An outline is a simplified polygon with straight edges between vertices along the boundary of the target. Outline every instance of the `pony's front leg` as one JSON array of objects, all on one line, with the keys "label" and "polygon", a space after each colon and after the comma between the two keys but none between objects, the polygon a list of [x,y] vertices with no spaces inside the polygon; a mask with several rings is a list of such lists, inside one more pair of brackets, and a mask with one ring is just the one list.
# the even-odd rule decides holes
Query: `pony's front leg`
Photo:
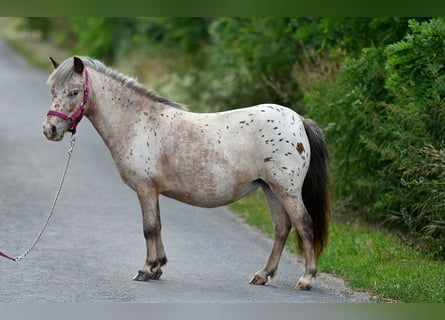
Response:
[{"label": "pony's front leg", "polygon": [[146,241],[147,251],[146,259],[144,264],[133,279],[140,281],[147,281],[151,279],[159,279],[162,274],[162,270],[161,267],[167,263],[167,260],[161,237],[161,228],[159,204],[159,194],[151,188],[144,186],[138,189],[137,192],[142,211],[144,236]]}]

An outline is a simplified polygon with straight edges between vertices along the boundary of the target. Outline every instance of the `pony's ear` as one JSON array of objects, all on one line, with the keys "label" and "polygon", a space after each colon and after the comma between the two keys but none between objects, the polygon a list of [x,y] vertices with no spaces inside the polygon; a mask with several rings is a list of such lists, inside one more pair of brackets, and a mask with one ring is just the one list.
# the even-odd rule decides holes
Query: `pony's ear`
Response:
[{"label": "pony's ear", "polygon": [[84,65],[83,61],[79,58],[75,56],[74,59],[74,69],[76,73],[81,74],[82,74],[84,69]]},{"label": "pony's ear", "polygon": [[53,65],[54,69],[56,69],[60,64],[60,63],[51,57],[49,57]]}]

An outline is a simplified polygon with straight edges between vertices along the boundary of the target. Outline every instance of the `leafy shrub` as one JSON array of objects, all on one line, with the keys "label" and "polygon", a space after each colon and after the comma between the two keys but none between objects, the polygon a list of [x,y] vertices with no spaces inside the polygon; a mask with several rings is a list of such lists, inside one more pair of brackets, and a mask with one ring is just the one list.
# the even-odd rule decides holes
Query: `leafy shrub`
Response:
[{"label": "leafy shrub", "polygon": [[20,24],[20,28],[31,30],[39,32],[42,39],[47,40],[49,37],[50,32],[52,28],[52,20],[51,18],[43,17],[35,17],[31,18],[23,19]]},{"label": "leafy shrub", "polygon": [[[190,17],[176,18],[138,18],[138,29],[136,45],[143,45],[145,42],[156,43],[161,50],[167,48],[173,49],[177,54],[186,55],[190,58],[195,58],[197,54],[199,55],[209,40],[209,26],[213,20],[209,18]],[[192,61],[198,63],[201,61]]]},{"label": "leafy shrub", "polygon": [[402,174],[402,191],[395,201],[392,212],[386,219],[392,223],[403,226],[413,234],[419,235],[423,238],[426,245],[433,248],[432,253],[445,259],[445,210],[445,147],[444,143],[445,129],[445,111],[444,107],[445,97],[445,57],[443,53],[445,45],[445,21],[442,17],[426,22],[420,23],[414,20],[410,22],[411,33],[406,36],[404,40],[389,46],[386,51],[388,56],[387,62],[388,74],[386,86],[396,98],[398,104],[411,111],[415,118],[411,116],[411,120],[406,131],[411,133],[410,139],[405,139],[405,147],[399,165]]},{"label": "leafy shrub", "polygon": [[302,94],[296,81],[292,78],[294,67],[301,54],[299,44],[294,37],[295,32],[291,19],[263,18],[248,18],[242,19],[220,18],[213,23],[210,30],[213,40],[212,53],[213,57],[211,66],[215,74],[222,74],[232,89],[232,94],[225,97],[227,107],[232,107],[268,102],[274,102],[296,107],[302,100]]},{"label": "leafy shrub", "polygon": [[409,24],[410,32],[402,40],[387,46],[365,49],[359,58],[351,61],[342,70],[328,97],[323,97],[313,93],[307,96],[307,102],[311,115],[325,125],[325,133],[331,146],[337,194],[349,207],[353,207],[373,221],[380,221],[407,232],[405,240],[413,242],[429,251],[433,256],[445,258],[445,250],[443,242],[445,235],[445,195],[444,180],[445,150],[443,141],[445,126],[444,102],[445,92],[445,75],[443,50],[445,42],[445,21],[441,17],[425,22],[411,20]]}]

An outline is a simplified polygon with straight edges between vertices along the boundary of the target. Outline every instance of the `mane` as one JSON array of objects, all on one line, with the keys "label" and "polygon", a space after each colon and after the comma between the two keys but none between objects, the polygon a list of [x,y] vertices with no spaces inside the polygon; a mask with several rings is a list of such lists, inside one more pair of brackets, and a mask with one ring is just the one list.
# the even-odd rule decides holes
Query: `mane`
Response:
[{"label": "mane", "polygon": [[[180,109],[187,109],[184,105],[175,102],[162,97],[141,85],[137,80],[133,78],[120,73],[107,66],[100,61],[89,57],[79,57],[87,68],[96,70],[97,71],[116,80],[126,87],[148,98],[148,99]],[[63,82],[69,80],[74,74],[73,59],[72,57],[67,59],[58,66],[48,78],[48,84],[52,85],[57,82]]]}]

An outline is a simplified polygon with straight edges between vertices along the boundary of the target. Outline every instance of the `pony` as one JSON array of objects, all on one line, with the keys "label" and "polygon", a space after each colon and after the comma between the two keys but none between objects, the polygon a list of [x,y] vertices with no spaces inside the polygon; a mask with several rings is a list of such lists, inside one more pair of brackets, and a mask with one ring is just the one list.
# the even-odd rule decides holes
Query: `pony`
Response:
[{"label": "pony", "polygon": [[294,287],[306,290],[311,289],[317,272],[316,262],[327,242],[330,211],[328,197],[328,152],[321,130],[313,120],[306,119],[287,107],[269,103],[222,112],[210,113],[195,113],[188,111],[180,104],[162,97],[147,89],[132,78],[115,71],[94,58],[73,56],[60,63],[50,57],[54,68],[47,81],[51,89],[51,106],[43,125],[43,132],[48,140],[61,141],[67,131],[75,133],[77,125],[84,115],[88,118],[107,146],[123,181],[136,192],[142,212],[143,230],[147,252],[145,262],[133,279],[143,281],[160,278],[167,260],[161,236],[161,222],[159,200],[161,194],[191,205],[208,208],[226,205],[238,200],[258,188],[263,188],[274,227],[274,240],[271,252],[264,267],[254,274],[249,283],[256,285],[264,285],[274,277],[287,238],[293,224],[297,233],[298,247],[305,257],[304,273]]}]

